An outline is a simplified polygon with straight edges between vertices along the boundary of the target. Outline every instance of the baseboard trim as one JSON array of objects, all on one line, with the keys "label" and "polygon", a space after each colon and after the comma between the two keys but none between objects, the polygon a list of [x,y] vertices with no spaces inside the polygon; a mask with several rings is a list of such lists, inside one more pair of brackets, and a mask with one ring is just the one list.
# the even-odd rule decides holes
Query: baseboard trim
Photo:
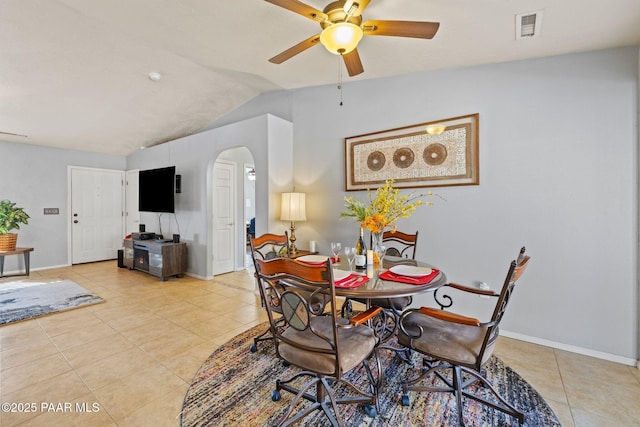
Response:
[{"label": "baseboard trim", "polygon": [[635,359],[581,347],[570,345],[563,343],[544,339],[507,331],[501,330],[500,335],[502,336],[549,347],[570,352],[605,360],[630,366],[634,366],[640,369],[640,360],[635,360]]},{"label": "baseboard trim", "polygon": [[185,272],[184,274],[187,276],[195,278],[202,280],[211,280],[215,277],[213,276],[203,276],[195,274],[196,273]]},{"label": "baseboard trim", "polygon": [[[49,266],[43,267],[37,267],[35,268],[31,266],[30,269],[30,273],[34,272],[35,271],[40,271],[59,268],[69,267],[72,265],[70,264],[62,264],[60,265]],[[6,277],[10,277],[12,275],[16,275],[16,277],[21,276],[25,277],[29,277],[24,274],[25,272],[23,268],[19,270],[7,271],[3,271],[6,276]]]}]

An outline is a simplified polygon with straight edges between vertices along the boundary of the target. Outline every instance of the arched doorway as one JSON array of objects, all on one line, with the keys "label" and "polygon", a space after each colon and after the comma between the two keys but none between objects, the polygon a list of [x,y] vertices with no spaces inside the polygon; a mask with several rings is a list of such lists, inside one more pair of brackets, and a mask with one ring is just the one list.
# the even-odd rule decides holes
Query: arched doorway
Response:
[{"label": "arched doorway", "polygon": [[247,236],[247,249],[245,259],[245,267],[252,267],[253,265],[249,250],[249,236],[255,236],[256,199],[255,194],[255,189],[256,173],[254,164],[245,164],[244,167],[245,178],[244,199],[244,218],[246,226]]},{"label": "arched doorway", "polygon": [[247,224],[251,219],[250,215],[255,216],[255,181],[250,180],[247,171],[247,167],[254,168],[254,159],[252,154],[245,146],[226,150],[219,154],[216,159],[211,183],[213,190],[212,194],[213,236],[213,276],[246,268]]}]

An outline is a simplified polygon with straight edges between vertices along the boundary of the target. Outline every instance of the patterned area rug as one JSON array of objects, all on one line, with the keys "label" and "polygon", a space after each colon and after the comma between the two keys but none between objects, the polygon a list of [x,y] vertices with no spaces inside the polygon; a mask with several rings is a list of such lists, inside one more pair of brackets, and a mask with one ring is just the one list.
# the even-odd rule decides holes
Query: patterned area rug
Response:
[{"label": "patterned area rug", "polygon": [[102,302],[103,299],[92,294],[86,289],[74,282],[66,280],[47,283],[43,282],[20,281],[0,283],[0,325],[32,318]]},{"label": "patterned area rug", "polygon": [[[270,396],[277,378],[286,379],[298,370],[294,367],[286,367],[276,358],[272,341],[259,342],[258,353],[251,353],[249,349],[252,339],[268,326],[263,324],[237,336],[214,352],[204,363],[195,376],[185,396],[181,416],[181,427],[210,426],[272,426],[282,416],[293,396],[284,390],[281,401],[273,402]],[[458,422],[454,396],[448,393],[410,393],[411,405],[406,407],[400,404],[401,380],[418,374],[418,368],[411,368],[391,352],[385,351],[381,355],[385,378],[385,387],[380,395],[381,413],[374,418],[369,417],[359,408],[354,405],[339,405],[340,414],[348,426],[457,426]],[[486,365],[487,377],[506,400],[525,413],[525,426],[560,426],[557,417],[538,392],[494,355]],[[466,426],[519,426],[517,420],[468,399],[464,401]],[[320,411],[316,411],[298,425],[315,426],[330,425]],[[358,383],[358,378],[364,378],[363,372],[351,372],[349,378]],[[418,355],[414,354],[414,366],[421,366]]]}]

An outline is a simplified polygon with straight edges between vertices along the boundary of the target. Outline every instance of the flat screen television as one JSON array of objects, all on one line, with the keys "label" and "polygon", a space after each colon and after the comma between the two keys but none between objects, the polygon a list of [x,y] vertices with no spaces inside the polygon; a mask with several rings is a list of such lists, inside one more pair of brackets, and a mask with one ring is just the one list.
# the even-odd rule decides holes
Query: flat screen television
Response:
[{"label": "flat screen television", "polygon": [[175,213],[174,199],[175,195],[175,166],[170,167],[147,170],[143,170],[139,172],[139,211],[146,212]]}]

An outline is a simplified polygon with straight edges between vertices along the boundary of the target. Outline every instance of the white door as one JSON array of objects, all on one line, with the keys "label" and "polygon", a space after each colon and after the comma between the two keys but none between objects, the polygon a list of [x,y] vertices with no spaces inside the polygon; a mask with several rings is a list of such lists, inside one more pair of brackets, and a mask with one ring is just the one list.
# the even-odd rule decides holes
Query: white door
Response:
[{"label": "white door", "polygon": [[81,168],[71,168],[71,206],[72,264],[114,259],[117,257],[117,250],[122,247],[123,232],[124,224],[123,217],[124,171]]},{"label": "white door", "polygon": [[129,234],[133,232],[138,232],[140,223],[140,213],[138,209],[139,205],[139,170],[126,171],[125,202],[125,222],[126,220],[125,234]]},{"label": "white door", "polygon": [[235,218],[234,200],[235,194],[235,176],[236,167],[234,163],[221,161],[216,161],[214,168],[214,182],[213,213],[214,232],[213,241],[213,274],[217,275],[233,271],[235,267],[234,262],[236,229]]}]

